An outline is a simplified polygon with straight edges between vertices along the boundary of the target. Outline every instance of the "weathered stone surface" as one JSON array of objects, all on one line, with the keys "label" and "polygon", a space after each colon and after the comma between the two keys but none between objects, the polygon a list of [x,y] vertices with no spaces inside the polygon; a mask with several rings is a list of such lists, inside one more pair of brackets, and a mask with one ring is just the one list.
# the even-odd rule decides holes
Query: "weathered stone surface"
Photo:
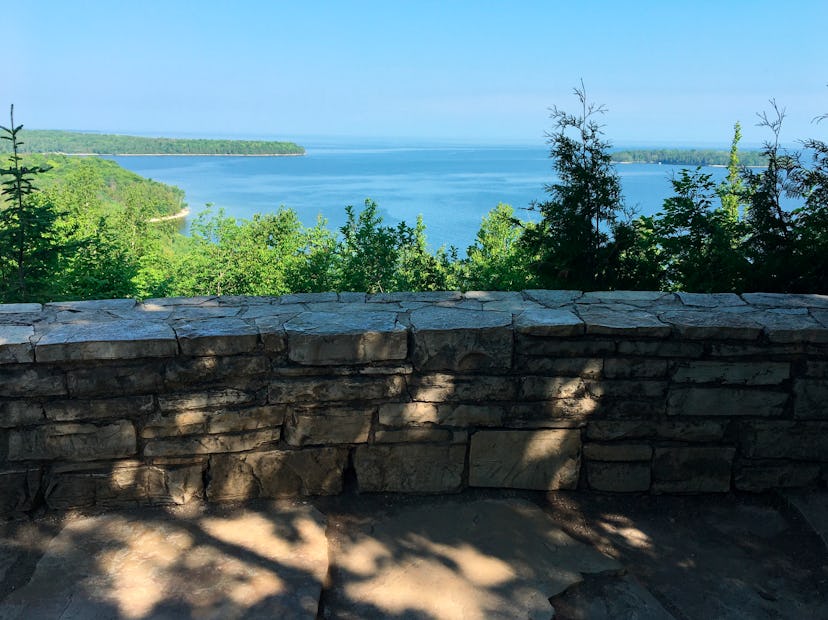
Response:
[{"label": "weathered stone surface", "polygon": [[668,415],[700,416],[760,416],[764,417],[781,416],[789,397],[787,392],[718,387],[683,387],[671,388],[668,398],[667,411]]},{"label": "weathered stone surface", "polygon": [[805,376],[824,379],[828,379],[828,361],[822,361],[810,360],[806,363],[805,370]]},{"label": "weathered stone surface", "polygon": [[158,397],[160,411],[170,412],[215,407],[225,407],[250,403],[256,398],[248,392],[228,388],[228,389],[199,392],[185,393],[162,395]]},{"label": "weathered stone surface", "polygon": [[584,294],[580,291],[574,290],[551,290],[537,289],[535,290],[527,290],[523,291],[527,298],[548,307],[552,308],[569,305],[575,300],[579,298]]},{"label": "weathered stone surface", "polygon": [[608,379],[645,378],[657,378],[666,377],[670,362],[662,359],[609,358],[604,361],[603,370],[603,376]]},{"label": "weathered stone surface", "polygon": [[691,493],[726,492],[730,490],[732,464],[736,449],[731,447],[706,446],[704,447],[682,447],[656,448],[653,460],[653,491],[659,493]]},{"label": "weathered stone surface", "polygon": [[697,340],[710,340],[714,339],[731,340],[756,340],[762,332],[762,326],[746,314],[736,313],[727,313],[720,310],[691,310],[672,310],[660,313],[659,318],[664,322],[673,326],[681,337]]},{"label": "weathered stone surface", "polygon": [[555,377],[529,376],[521,378],[520,385],[519,398],[525,401],[544,400],[579,397],[586,395],[586,385],[584,381],[577,377],[570,378],[566,377]]},{"label": "weathered stone surface", "polygon": [[580,464],[580,430],[497,431],[478,431],[472,436],[469,461],[469,486],[544,490],[571,489],[577,486]]},{"label": "weathered stone surface", "polygon": [[219,411],[190,410],[164,415],[160,414],[149,417],[141,429],[140,436],[146,439],[195,435],[230,433],[279,427],[283,424],[287,409],[283,406],[255,406],[241,410]]},{"label": "weathered stone surface", "polygon": [[285,322],[299,313],[297,312],[287,314],[270,315],[254,319],[257,327],[258,327],[264,350],[273,353],[279,354],[287,352],[287,336],[283,326]]},{"label": "weathered stone surface", "polygon": [[587,480],[589,488],[603,492],[641,492],[649,490],[651,482],[651,470],[649,462],[606,462],[589,460],[586,464]]},{"label": "weathered stone surface", "polygon": [[4,325],[0,324],[0,364],[34,362],[34,348],[30,341],[34,334],[34,328],[30,326],[18,325]]},{"label": "weathered stone surface", "polygon": [[744,461],[738,465],[734,479],[735,488],[742,491],[759,492],[773,489],[803,487],[815,484],[819,480],[820,468],[819,464],[809,464],[792,462],[766,461]]},{"label": "weathered stone surface", "polygon": [[718,441],[723,438],[728,424],[726,420],[685,421],[681,420],[659,421],[651,419],[641,420],[593,420],[587,425],[586,432],[589,439],[607,441],[621,439],[628,439],[651,438],[691,442],[706,441]]},{"label": "weathered stone surface", "polygon": [[221,379],[225,379],[263,375],[269,371],[269,364],[267,358],[260,356],[237,356],[225,357],[203,356],[169,361],[165,366],[164,373],[164,380],[167,386],[176,387],[192,384],[204,383]]},{"label": "weathered stone surface", "polygon": [[583,452],[584,458],[593,460],[614,462],[633,461],[649,461],[653,453],[653,448],[648,444],[608,444],[588,443],[583,446]]},{"label": "weathered stone surface", "polygon": [[582,580],[585,573],[611,574],[622,569],[619,563],[565,534],[548,515],[530,502],[518,500],[500,501],[449,502],[442,500],[438,503],[415,504],[393,514],[370,519],[345,539],[334,557],[337,578],[328,593],[326,611],[330,610],[330,617],[345,620],[384,618],[444,620],[525,619],[549,619],[555,612],[549,603],[550,598]]},{"label": "weathered stone surface", "polygon": [[828,379],[819,380],[805,379],[798,379],[794,385],[794,417],[806,419],[824,419],[828,420]]},{"label": "weathered stone surface", "polygon": [[377,444],[398,443],[464,443],[467,438],[465,433],[455,433],[447,429],[425,428],[408,428],[397,430],[377,430],[372,441]]},{"label": "weathered stone surface", "polygon": [[615,354],[617,346],[614,340],[596,340],[580,338],[572,339],[546,338],[533,337],[517,333],[515,339],[515,347],[518,354],[533,356],[566,357],[591,357]]},{"label": "weathered stone surface", "polygon": [[174,327],[182,355],[193,356],[203,356],[232,355],[253,352],[257,348],[259,337],[259,331],[256,326],[241,319],[235,318],[214,318],[209,319],[174,322]]},{"label": "weathered stone surface", "polygon": [[512,318],[511,313],[491,312],[479,312],[453,308],[427,307],[411,312],[411,321],[413,341],[412,359],[416,368],[423,370],[453,370],[457,371],[503,369],[510,369],[513,349]]},{"label": "weathered stone surface", "polygon": [[384,426],[404,426],[428,424],[437,424],[456,427],[483,426],[496,426],[500,424],[504,416],[505,410],[503,406],[458,404],[437,404],[422,402],[411,403],[388,403],[379,406],[379,423]]},{"label": "weathered stone surface", "polygon": [[0,397],[10,397],[57,396],[65,395],[67,391],[65,380],[62,372],[52,368],[23,365],[15,365],[13,366],[0,366]]},{"label": "weathered stone surface", "polygon": [[525,373],[540,374],[551,376],[571,376],[597,379],[601,377],[604,369],[604,360],[600,358],[576,358],[525,357],[521,356],[517,362],[517,369]]},{"label": "weathered stone surface", "polygon": [[40,484],[41,470],[33,468],[12,469],[0,470],[0,515],[7,515],[32,509],[32,504]]},{"label": "weathered stone surface", "polygon": [[701,356],[704,352],[704,344],[693,342],[662,341],[658,342],[648,341],[623,340],[618,343],[617,352],[623,355],[646,356],[673,358],[696,358]]},{"label": "weathered stone surface", "polygon": [[772,309],[750,315],[753,320],[762,325],[769,341],[773,343],[785,343],[808,342],[823,343],[828,342],[828,326],[823,325],[807,314],[807,310],[803,309]]},{"label": "weathered stone surface", "polygon": [[587,335],[602,335],[625,336],[656,338],[664,338],[670,336],[672,328],[659,320],[654,314],[641,310],[620,310],[611,305],[601,305],[597,304],[581,305],[581,299],[577,308],[578,315],[584,322]]},{"label": "weathered stone surface", "polygon": [[812,308],[828,308],[828,295],[812,294],[789,294],[767,293],[745,293],[740,296],[748,303],[755,306],[765,307],[786,308],[797,308],[801,307]]},{"label": "weathered stone surface", "polygon": [[783,458],[801,460],[825,461],[828,450],[828,422],[794,421],[747,421],[742,425],[743,430],[740,442],[743,455],[752,458]]},{"label": "weathered stone surface", "polygon": [[360,443],[367,443],[372,419],[377,407],[345,408],[333,408],[300,409],[293,411],[287,418],[285,428],[285,439],[292,446]]},{"label": "weathered stone surface", "polygon": [[649,399],[663,399],[667,391],[668,385],[667,381],[641,379],[639,380],[586,381],[585,385],[589,394],[598,399],[628,398]]},{"label": "weathered stone surface", "polygon": [[677,292],[676,295],[685,306],[696,307],[714,308],[732,306],[743,306],[747,303],[737,295],[733,293],[715,293],[713,294],[701,293]]},{"label": "weathered stone surface", "polygon": [[273,381],[269,384],[268,398],[271,403],[302,403],[344,401],[394,400],[401,396],[405,387],[404,377],[391,375],[371,377],[355,376],[340,376],[333,380],[307,379],[281,379]]},{"label": "weathered stone surface", "polygon": [[91,463],[80,465],[63,465],[52,468],[47,474],[45,501],[51,509],[59,510],[95,506],[104,506],[184,504],[203,496],[203,464],[198,462],[173,465],[148,465],[138,461],[131,460],[103,463]]},{"label": "weathered stone surface", "polygon": [[161,511],[122,512],[72,519],[51,542],[43,541],[43,554],[30,580],[2,602],[0,613],[4,620],[120,618],[140,619],[183,618],[251,620],[265,618],[313,620],[316,616],[320,595],[328,568],[325,518],[313,506],[280,504],[225,512],[219,511],[194,514],[192,510],[174,508]]},{"label": "weathered stone surface", "polygon": [[288,353],[290,359],[301,364],[316,365],[341,364],[356,364],[405,359],[407,355],[407,329],[396,320],[396,312],[363,311],[358,313],[324,312],[308,312],[300,314],[284,324],[288,339]]},{"label": "weathered stone surface", "polygon": [[674,294],[662,291],[635,291],[615,290],[613,291],[592,291],[584,293],[576,302],[580,304],[622,304],[647,306],[674,301]]},{"label": "weathered stone surface", "polygon": [[49,329],[38,341],[35,347],[35,354],[38,362],[105,359],[120,359],[175,356],[178,351],[178,343],[171,327],[161,322],[117,320],[90,324],[60,324]]},{"label": "weathered stone surface", "polygon": [[347,448],[326,447],[322,448],[308,448],[296,451],[283,451],[273,450],[236,454],[214,455],[210,457],[210,481],[206,489],[207,497],[212,501],[236,501],[260,497],[265,498],[296,497],[337,494],[341,492],[344,472],[347,461]]},{"label": "weathered stone surface", "polygon": [[413,375],[407,381],[408,392],[413,400],[427,402],[437,402],[474,401],[481,402],[513,400],[516,394],[516,383],[513,377],[484,375],[475,376],[471,375],[428,374],[424,375]]},{"label": "weathered stone surface", "polygon": [[45,420],[43,407],[40,403],[22,400],[13,400],[11,401],[0,402],[0,428],[12,428],[40,423]]},{"label": "weathered stone surface", "polygon": [[42,305],[38,303],[13,303],[9,304],[0,304],[0,315],[9,314],[39,314],[42,310]]},{"label": "weathered stone surface", "polygon": [[160,363],[151,362],[139,365],[119,366],[106,366],[104,371],[99,367],[83,368],[67,371],[67,382],[70,395],[74,397],[79,397],[100,395],[104,396],[162,392],[163,385],[162,367]]},{"label": "weathered stone surface", "polygon": [[95,400],[79,400],[47,401],[44,406],[45,416],[48,420],[61,422],[91,420],[97,420],[135,418],[151,413],[154,407],[154,400],[151,395],[125,398],[115,398]]},{"label": "weathered stone surface", "polygon": [[576,397],[572,398],[565,398],[514,405],[508,409],[502,425],[508,428],[567,428],[583,426],[592,415],[598,412],[602,404],[588,397]]},{"label": "weathered stone surface", "polygon": [[271,428],[233,434],[189,435],[172,438],[153,439],[146,441],[142,454],[147,457],[212,454],[253,450],[278,441],[281,435],[281,428]]},{"label": "weathered stone surface", "polygon": [[515,330],[519,333],[532,336],[547,337],[568,337],[584,334],[585,328],[584,322],[572,310],[556,308],[532,308],[521,312],[515,319]]},{"label": "weathered stone surface", "polygon": [[357,447],[354,456],[354,463],[359,489],[363,492],[438,493],[445,492],[455,492],[460,490],[466,450],[465,445],[446,445],[413,444],[409,445],[374,445]]},{"label": "weathered stone surface", "polygon": [[30,430],[12,430],[9,434],[9,446],[8,457],[9,461],[58,459],[73,461],[85,461],[127,457],[136,454],[136,435],[134,426],[128,421],[122,421],[101,425],[64,423],[44,425]]},{"label": "weathered stone surface", "polygon": [[715,383],[745,385],[778,385],[790,377],[790,363],[774,362],[753,362],[745,361],[731,362],[709,361],[694,361],[679,363],[672,379],[678,383]]}]

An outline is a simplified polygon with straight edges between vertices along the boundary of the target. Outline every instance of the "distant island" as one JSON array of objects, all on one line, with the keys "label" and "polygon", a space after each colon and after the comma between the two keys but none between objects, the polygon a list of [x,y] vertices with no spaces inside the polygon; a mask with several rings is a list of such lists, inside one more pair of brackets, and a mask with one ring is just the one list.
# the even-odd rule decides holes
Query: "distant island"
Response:
[{"label": "distant island", "polygon": [[[26,130],[21,134],[24,143],[20,152],[29,153],[54,153],[80,155],[227,155],[250,156],[297,156],[306,154],[304,148],[292,142],[247,140],[212,139],[160,138],[51,130]],[[0,144],[0,153],[8,153],[11,145],[6,141]]]},{"label": "distant island", "polygon": [[[706,166],[724,166],[728,164],[729,150],[703,149],[677,149],[644,149],[622,150],[611,153],[613,161],[619,163],[647,163],[677,165]],[[739,151],[740,164],[746,166],[767,166],[767,160],[760,151],[749,150],[747,151]]]}]

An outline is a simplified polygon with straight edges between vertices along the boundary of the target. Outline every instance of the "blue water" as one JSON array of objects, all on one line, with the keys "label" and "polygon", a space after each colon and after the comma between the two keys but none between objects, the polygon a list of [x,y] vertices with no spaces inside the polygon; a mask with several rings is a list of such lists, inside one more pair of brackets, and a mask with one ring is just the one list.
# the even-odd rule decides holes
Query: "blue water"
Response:
[{"label": "blue water", "polygon": [[[482,217],[500,202],[512,205],[521,219],[535,219],[537,214],[527,209],[532,202],[545,200],[544,185],[553,181],[551,162],[545,147],[425,147],[399,148],[382,146],[355,148],[339,145],[310,145],[304,157],[113,157],[120,165],[143,176],[185,189],[191,219],[210,203],[234,217],[249,218],[255,213],[273,212],[281,206],[293,208],[307,226],[313,225],[318,215],[325,217],[331,230],[344,224],[346,204],[360,208],[368,197],[376,202],[386,222],[393,225],[403,220],[413,225],[418,214],[423,216],[430,247],[455,245],[462,252],[473,242]],[[626,164],[618,166],[626,202],[642,214],[651,214],[659,210],[665,197],[671,194],[670,178],[681,166]],[[706,168],[717,182],[727,173],[721,168]]]}]

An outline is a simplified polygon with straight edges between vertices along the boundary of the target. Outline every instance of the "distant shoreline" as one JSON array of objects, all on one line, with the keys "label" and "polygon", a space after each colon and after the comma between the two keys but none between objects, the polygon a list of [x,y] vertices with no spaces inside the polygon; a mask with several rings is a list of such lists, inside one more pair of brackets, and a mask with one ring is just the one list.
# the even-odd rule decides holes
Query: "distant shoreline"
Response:
[{"label": "distant shoreline", "polygon": [[150,218],[147,221],[151,223],[156,223],[186,218],[190,214],[190,210],[187,206],[180,211],[176,213],[169,215]]},{"label": "distant shoreline", "polygon": [[40,154],[48,155],[50,154],[85,157],[100,157],[104,156],[119,157],[300,157],[305,156],[305,153],[259,154],[219,153],[75,153],[55,152],[39,153]]}]

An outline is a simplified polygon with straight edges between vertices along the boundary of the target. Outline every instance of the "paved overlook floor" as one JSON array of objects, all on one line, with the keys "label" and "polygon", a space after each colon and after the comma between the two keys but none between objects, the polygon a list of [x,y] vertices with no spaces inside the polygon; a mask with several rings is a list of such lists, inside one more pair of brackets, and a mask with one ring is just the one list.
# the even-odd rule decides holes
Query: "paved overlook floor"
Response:
[{"label": "paved overlook floor", "polygon": [[508,492],[469,492],[453,497],[350,495],[301,503],[260,502],[239,506],[190,506],[173,510],[143,509],[43,517],[0,523],[0,615],[1,619],[322,618],[409,618],[414,619],[547,618],[828,618],[828,491],[786,496],[610,496]]}]

